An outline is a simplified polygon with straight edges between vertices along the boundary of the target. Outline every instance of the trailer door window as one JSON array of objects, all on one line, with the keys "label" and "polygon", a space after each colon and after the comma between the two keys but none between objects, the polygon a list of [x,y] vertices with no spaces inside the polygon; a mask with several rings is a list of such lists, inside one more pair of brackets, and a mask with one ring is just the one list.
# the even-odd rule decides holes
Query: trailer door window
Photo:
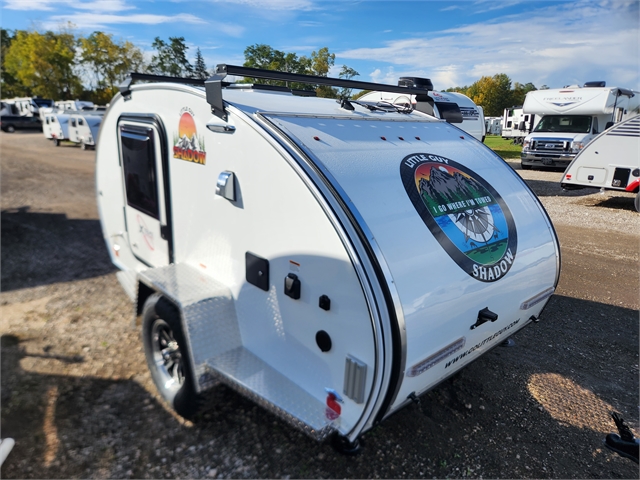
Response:
[{"label": "trailer door window", "polygon": [[145,213],[154,218],[159,219],[156,164],[154,147],[153,130],[149,129],[132,130],[121,128],[121,138],[123,165],[126,185],[126,193],[128,205]]}]

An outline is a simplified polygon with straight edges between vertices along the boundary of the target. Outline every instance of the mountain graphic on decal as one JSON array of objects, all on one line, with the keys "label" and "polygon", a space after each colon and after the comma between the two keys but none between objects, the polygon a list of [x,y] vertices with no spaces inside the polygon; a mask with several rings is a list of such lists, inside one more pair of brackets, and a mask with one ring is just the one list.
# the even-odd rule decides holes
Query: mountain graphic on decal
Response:
[{"label": "mountain graphic on decal", "polygon": [[[419,185],[421,195],[432,213],[437,211],[449,214],[459,210],[464,210],[465,208],[483,206],[494,202],[485,188],[478,182],[474,179],[461,174],[457,171],[451,174],[436,167],[432,167],[429,174],[429,178],[421,178]],[[430,208],[445,205],[449,206],[446,211],[442,211],[442,209],[432,208]],[[482,199],[482,201],[476,201],[476,199]],[[452,207],[453,203],[458,205]]]}]

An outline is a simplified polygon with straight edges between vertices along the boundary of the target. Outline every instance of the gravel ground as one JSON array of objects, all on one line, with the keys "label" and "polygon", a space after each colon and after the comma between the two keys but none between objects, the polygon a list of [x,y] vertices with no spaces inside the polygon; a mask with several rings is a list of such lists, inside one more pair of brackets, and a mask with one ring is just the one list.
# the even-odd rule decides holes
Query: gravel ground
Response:
[{"label": "gravel ground", "polygon": [[0,471],[4,478],[456,478],[638,478],[638,466],[602,448],[603,436],[616,429],[607,412],[618,410],[638,434],[638,254],[640,217],[633,209],[633,195],[560,191],[561,172],[521,171],[512,164],[535,191],[554,221],[562,244],[563,270],[558,289],[540,321],[515,335],[516,347],[495,349],[423,397],[420,404],[406,408],[364,436],[365,448],[358,457],[338,455],[328,444],[318,444],[222,385],[207,393],[205,412],[193,423],[181,419],[165,408],[155,391],[146,367],[138,331],[132,324],[132,306],[118,284],[102,239],[95,204],[92,154],[71,146],[53,147],[38,134],[1,134],[0,141],[2,168],[2,291],[0,295],[0,314],[2,361],[2,437],[16,438],[16,445]]}]

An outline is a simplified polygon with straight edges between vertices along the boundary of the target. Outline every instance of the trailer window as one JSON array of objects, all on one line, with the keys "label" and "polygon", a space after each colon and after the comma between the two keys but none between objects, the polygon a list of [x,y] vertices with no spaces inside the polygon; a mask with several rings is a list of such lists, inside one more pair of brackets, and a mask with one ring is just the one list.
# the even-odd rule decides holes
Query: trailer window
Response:
[{"label": "trailer window", "polygon": [[75,119],[71,119],[71,125],[72,127],[76,127],[76,121]]},{"label": "trailer window", "polygon": [[449,123],[462,123],[463,119],[461,111],[459,107],[456,103],[436,102],[435,103],[440,114],[440,118],[445,120]]},{"label": "trailer window", "polygon": [[84,125],[84,123],[82,119],[78,119],[78,125],[80,125],[80,126]]},{"label": "trailer window", "polygon": [[126,185],[127,204],[159,220],[156,166],[153,136],[153,131],[149,129],[142,131],[130,131],[122,129],[121,136],[123,167]]}]

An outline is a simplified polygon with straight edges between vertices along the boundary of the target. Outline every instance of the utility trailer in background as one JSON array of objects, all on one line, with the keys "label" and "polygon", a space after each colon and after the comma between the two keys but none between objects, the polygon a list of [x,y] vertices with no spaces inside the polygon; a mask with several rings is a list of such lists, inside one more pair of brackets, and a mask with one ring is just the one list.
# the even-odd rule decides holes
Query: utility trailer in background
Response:
[{"label": "utility trailer in background", "polygon": [[[102,122],[96,156],[97,199],[105,242],[124,288],[134,302],[150,372],[165,401],[186,418],[197,412],[197,395],[222,381],[318,440],[331,435],[344,451],[354,451],[362,434],[525,326],[538,320],[559,279],[559,244],[549,217],[528,186],[497,154],[449,123],[415,110],[372,103],[295,96],[287,88],[224,82],[227,75],[333,86],[426,95],[428,90],[220,65],[206,82],[135,74],[120,87]],[[132,78],[158,82],[132,85]]]},{"label": "utility trailer in background", "polygon": [[568,190],[587,188],[597,188],[603,190],[612,190],[636,193],[635,204],[636,211],[640,212],[640,114],[605,130],[578,153],[565,172],[561,184],[562,188]]}]

